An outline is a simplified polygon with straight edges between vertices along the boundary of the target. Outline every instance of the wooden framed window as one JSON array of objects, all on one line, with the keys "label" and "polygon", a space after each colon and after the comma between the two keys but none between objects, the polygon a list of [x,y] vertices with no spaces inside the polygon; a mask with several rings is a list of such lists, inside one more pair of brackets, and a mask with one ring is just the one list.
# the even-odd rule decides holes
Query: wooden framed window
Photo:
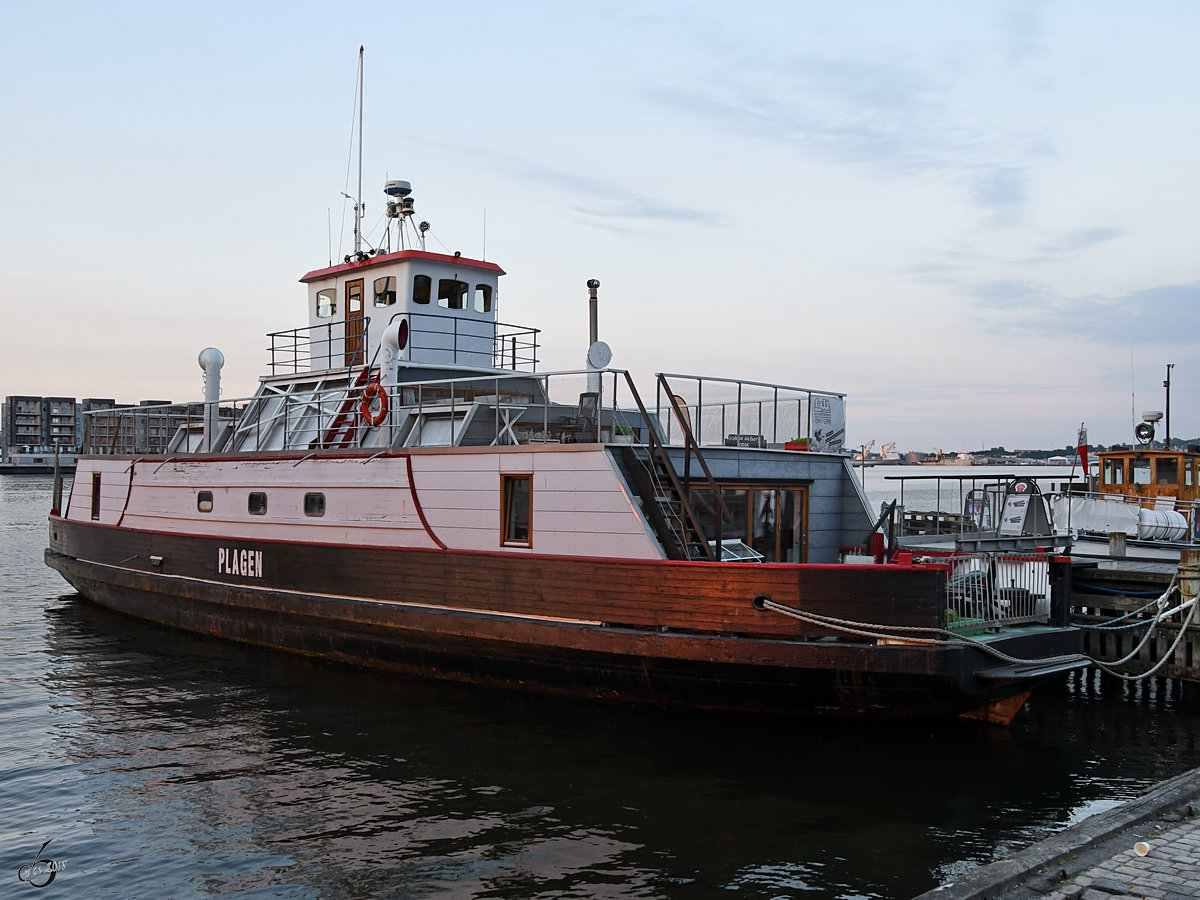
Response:
[{"label": "wooden framed window", "polygon": [[501,541],[502,545],[532,546],[532,476],[528,474],[501,476]]},{"label": "wooden framed window", "polygon": [[265,515],[267,511],[267,495],[263,492],[250,492],[248,500],[248,512],[252,515]]}]

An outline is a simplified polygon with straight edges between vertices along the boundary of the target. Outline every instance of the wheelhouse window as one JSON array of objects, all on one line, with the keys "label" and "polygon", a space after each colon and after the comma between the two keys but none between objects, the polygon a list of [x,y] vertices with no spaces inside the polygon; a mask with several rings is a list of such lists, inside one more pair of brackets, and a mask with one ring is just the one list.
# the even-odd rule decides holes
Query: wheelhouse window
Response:
[{"label": "wheelhouse window", "polygon": [[413,277],[413,290],[412,299],[413,303],[425,305],[431,303],[432,281],[431,276],[418,274]]},{"label": "wheelhouse window", "polygon": [[532,475],[501,475],[501,544],[508,545],[532,546]]},{"label": "wheelhouse window", "polygon": [[318,291],[316,299],[316,314],[318,318],[328,318],[334,316],[336,312],[336,289],[331,288]]},{"label": "wheelhouse window", "polygon": [[374,280],[374,305],[377,307],[385,307],[395,304],[397,295],[396,286],[396,276],[386,276]]},{"label": "wheelhouse window", "polygon": [[1194,460],[1186,459],[1184,462],[1184,468],[1185,486],[1190,487],[1194,485]]},{"label": "wheelhouse window", "polygon": [[200,513],[211,513],[213,509],[213,493],[210,491],[200,491],[197,495],[197,508]]},{"label": "wheelhouse window", "polygon": [[1111,485],[1120,485],[1124,484],[1124,460],[1119,459],[1107,459],[1104,463],[1104,483]]},{"label": "wheelhouse window", "polygon": [[263,492],[250,492],[248,500],[248,512],[252,515],[265,515],[267,511],[267,495]]},{"label": "wheelhouse window", "polygon": [[438,305],[444,308],[459,310],[466,309],[466,298],[469,288],[467,283],[453,279],[439,279],[438,286]]},{"label": "wheelhouse window", "polygon": [[474,308],[476,312],[483,313],[490,313],[492,310],[492,286],[487,284],[478,284],[475,286],[474,301]]},{"label": "wheelhouse window", "polygon": [[1131,465],[1131,483],[1137,485],[1147,485],[1151,483],[1151,463],[1150,459],[1146,457],[1132,459]]},{"label": "wheelhouse window", "polygon": [[1177,459],[1171,458],[1159,458],[1156,463],[1156,471],[1155,476],[1157,485],[1179,485],[1178,463]]},{"label": "wheelhouse window", "polygon": [[315,517],[320,517],[325,515],[325,494],[317,492],[305,493],[304,500],[304,512],[306,516]]}]

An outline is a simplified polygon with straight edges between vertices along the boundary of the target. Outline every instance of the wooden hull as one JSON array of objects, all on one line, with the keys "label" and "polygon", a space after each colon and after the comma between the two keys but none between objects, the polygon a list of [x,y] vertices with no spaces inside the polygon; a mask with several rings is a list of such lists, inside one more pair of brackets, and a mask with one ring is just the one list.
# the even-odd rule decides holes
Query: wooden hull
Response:
[{"label": "wooden hull", "polygon": [[[754,605],[760,595],[813,612],[880,624],[926,626],[937,623],[945,571],[934,566],[751,565],[577,558],[336,545],[233,541],[73,522],[52,516],[47,562],[86,598],[110,609],[188,631],[385,670],[564,695],[673,707],[886,719],[971,713],[1027,690],[1027,682],[979,679],[975,673],[996,663],[973,647],[927,647],[856,642]],[[1013,656],[1043,656],[1077,651],[1079,636],[1070,630],[1041,629],[995,643]]]}]

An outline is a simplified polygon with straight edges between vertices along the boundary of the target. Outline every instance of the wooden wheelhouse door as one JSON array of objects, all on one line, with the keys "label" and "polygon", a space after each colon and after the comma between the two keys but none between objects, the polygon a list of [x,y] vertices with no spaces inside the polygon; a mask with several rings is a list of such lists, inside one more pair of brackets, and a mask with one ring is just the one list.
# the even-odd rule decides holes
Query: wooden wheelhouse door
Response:
[{"label": "wooden wheelhouse door", "polygon": [[364,333],[365,329],[364,310],[364,280],[348,281],[345,287],[345,338],[344,342],[345,366],[352,367],[363,365],[365,361]]}]

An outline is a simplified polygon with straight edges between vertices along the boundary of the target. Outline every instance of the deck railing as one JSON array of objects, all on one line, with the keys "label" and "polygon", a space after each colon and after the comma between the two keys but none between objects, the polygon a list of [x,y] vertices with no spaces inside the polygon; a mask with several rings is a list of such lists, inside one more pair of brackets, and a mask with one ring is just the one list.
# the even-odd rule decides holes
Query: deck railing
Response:
[{"label": "deck railing", "polygon": [[660,376],[656,410],[668,443],[682,443],[681,429],[673,426],[670,398],[660,385],[668,383],[678,405],[686,411],[694,437],[701,446],[779,447],[796,438],[809,440],[814,449],[841,449],[844,442],[844,402],[845,394],[763,382],[666,373]]},{"label": "deck railing", "polygon": [[1018,624],[1049,622],[1051,614],[1049,556],[1042,554],[1009,554],[979,553],[945,558],[953,566],[946,585],[946,629],[958,632],[968,632]]}]

